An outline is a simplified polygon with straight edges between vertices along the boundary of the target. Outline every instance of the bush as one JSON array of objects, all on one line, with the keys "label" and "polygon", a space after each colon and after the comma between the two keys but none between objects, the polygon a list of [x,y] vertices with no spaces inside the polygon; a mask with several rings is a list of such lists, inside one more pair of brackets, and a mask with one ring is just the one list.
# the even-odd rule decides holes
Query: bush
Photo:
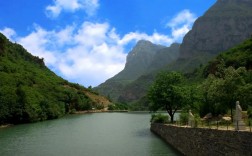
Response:
[{"label": "bush", "polygon": [[247,110],[247,114],[249,119],[252,119],[252,107],[250,105]]},{"label": "bush", "polygon": [[104,105],[102,104],[97,104],[96,107],[96,109],[100,110],[104,109]]},{"label": "bush", "polygon": [[116,110],[116,106],[114,104],[110,104],[109,106],[108,104],[108,110]]},{"label": "bush", "polygon": [[160,114],[152,114],[152,116],[150,122],[153,123],[168,123],[169,122],[169,118],[168,115],[164,115],[159,113]]},{"label": "bush", "polygon": [[128,106],[126,104],[116,103],[114,104],[112,104],[108,105],[108,110],[128,110]]},{"label": "bush", "polygon": [[246,125],[250,127],[252,127],[252,119],[248,119],[246,122]]},{"label": "bush", "polygon": [[71,109],[69,113],[71,114],[75,114],[76,113],[76,109]]},{"label": "bush", "polygon": [[199,115],[197,114],[194,115],[194,120],[195,124],[194,127],[196,128],[200,125],[201,121],[201,119]]},{"label": "bush", "polygon": [[186,112],[181,112],[179,118],[180,116],[180,122],[182,125],[186,125],[188,122],[189,118],[189,114]]}]

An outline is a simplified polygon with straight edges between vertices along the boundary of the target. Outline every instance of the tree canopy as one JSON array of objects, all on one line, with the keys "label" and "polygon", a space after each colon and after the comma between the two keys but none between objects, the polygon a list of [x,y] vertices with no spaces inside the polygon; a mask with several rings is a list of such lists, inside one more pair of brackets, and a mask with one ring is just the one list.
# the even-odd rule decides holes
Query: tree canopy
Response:
[{"label": "tree canopy", "polygon": [[159,110],[160,109],[165,109],[170,116],[171,118],[171,122],[175,121],[174,120],[174,115],[177,110],[182,108],[186,103],[186,89],[183,85],[182,87],[183,80],[184,78],[182,74],[175,72],[160,72],[162,73],[158,74],[154,83],[150,88],[149,93],[148,91],[148,96],[150,103],[150,110],[155,111]]},{"label": "tree canopy", "polygon": [[161,109],[165,109],[171,117],[173,121],[173,116],[177,109],[184,109],[188,111],[190,108],[195,113],[199,113],[201,117],[211,112],[215,116],[227,114],[233,117],[233,111],[236,101],[240,101],[241,106],[244,110],[251,109],[252,105],[252,64],[251,60],[252,56],[252,37],[243,43],[227,51],[222,53],[215,58],[214,58],[207,64],[198,68],[192,73],[188,73],[183,76],[181,74],[174,72],[163,72],[157,75],[155,81],[148,91],[148,98],[150,102],[150,109],[154,111]]}]

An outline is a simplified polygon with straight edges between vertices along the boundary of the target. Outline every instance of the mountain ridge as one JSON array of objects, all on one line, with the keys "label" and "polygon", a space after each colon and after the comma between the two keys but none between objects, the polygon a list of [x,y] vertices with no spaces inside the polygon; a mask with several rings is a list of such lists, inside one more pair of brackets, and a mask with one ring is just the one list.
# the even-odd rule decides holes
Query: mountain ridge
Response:
[{"label": "mountain ridge", "polygon": [[[182,43],[179,47],[179,56],[174,61],[168,62],[163,66],[158,69],[153,70],[153,73],[145,73],[133,81],[130,81],[127,85],[120,86],[120,94],[115,96],[120,98],[120,102],[126,102],[130,103],[143,98],[146,93],[148,87],[153,81],[155,73],[161,70],[175,71],[179,71],[185,73],[190,73],[199,66],[207,63],[211,59],[220,53],[240,43],[249,38],[252,33],[252,1],[244,0],[218,0],[215,4],[206,11],[203,16],[199,17],[195,22],[192,28],[185,36]],[[114,90],[109,93],[113,94],[118,91],[113,88]],[[148,82],[146,84],[143,82]],[[156,59],[159,61],[160,59]],[[115,100],[117,99],[113,98]]]},{"label": "mountain ridge", "polygon": [[[94,89],[103,95],[111,97],[112,99],[116,101],[123,90],[123,88],[139,78],[139,77],[157,69],[164,65],[167,61],[170,62],[174,61],[178,56],[178,52],[179,44],[177,43],[172,44],[171,47],[167,47],[159,45],[154,44],[149,41],[143,40],[141,40],[137,42],[137,43],[129,53],[127,57],[127,59],[126,64],[124,69],[116,75],[98,86]],[[154,62],[159,58],[163,58],[157,63]]]}]

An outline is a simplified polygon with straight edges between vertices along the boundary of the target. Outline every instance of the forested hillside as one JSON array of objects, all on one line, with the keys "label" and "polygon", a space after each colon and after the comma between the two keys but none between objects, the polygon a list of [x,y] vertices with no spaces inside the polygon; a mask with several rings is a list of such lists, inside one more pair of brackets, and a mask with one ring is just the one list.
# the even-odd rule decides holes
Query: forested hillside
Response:
[{"label": "forested hillside", "polygon": [[0,34],[0,124],[12,124],[32,122],[57,118],[71,112],[82,110],[88,110],[94,108],[102,108],[110,102],[107,99],[99,96],[90,89],[87,89],[77,84],[74,84],[67,81],[56,75],[45,66],[43,59],[32,55],[25,50],[21,45],[15,43],[11,43],[4,35]]},{"label": "forested hillside", "polygon": [[242,107],[245,111],[250,107],[252,110],[252,37],[241,44],[227,51],[220,54],[215,58],[208,63],[203,69],[202,76],[206,78],[202,84],[204,101],[203,108],[205,109],[201,109],[201,113],[212,112],[217,114],[222,112],[226,110],[232,110],[235,106],[235,101],[240,101]]},{"label": "forested hillside", "polygon": [[[198,114],[202,117],[210,113],[216,117],[220,115],[229,115],[232,119],[236,101],[239,101],[242,109],[248,111],[248,117],[252,117],[252,41],[252,36],[251,38],[229,50],[223,52],[213,59],[207,64],[198,68],[192,73],[182,75],[184,80],[179,83],[172,83],[165,86],[169,81],[175,79],[172,75],[181,74],[174,72],[161,72],[156,78],[154,84],[150,87],[148,97],[151,103],[150,107],[152,110],[165,109],[171,110],[174,109],[181,109],[187,111],[192,110],[194,114]],[[161,84],[166,81],[167,83]]]}]

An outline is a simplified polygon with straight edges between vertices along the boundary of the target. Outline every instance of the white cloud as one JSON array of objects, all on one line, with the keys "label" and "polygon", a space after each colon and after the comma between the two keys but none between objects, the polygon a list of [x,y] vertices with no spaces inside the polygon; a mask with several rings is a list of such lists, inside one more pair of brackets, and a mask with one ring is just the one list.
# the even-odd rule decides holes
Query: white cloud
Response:
[{"label": "white cloud", "polygon": [[59,16],[62,11],[69,12],[74,12],[78,10],[83,10],[88,14],[86,15],[90,16],[94,15],[96,11],[99,6],[99,0],[54,0],[54,4],[46,7],[46,13],[48,17],[50,17],[55,18]]},{"label": "white cloud", "polygon": [[[110,26],[109,23],[100,23],[84,22],[79,26],[67,26],[59,31],[51,30],[47,30],[37,25],[34,26],[34,30],[29,35],[22,37],[15,37],[15,40],[22,45],[35,56],[43,57],[47,66],[48,66],[58,74],[70,81],[78,83],[87,86],[91,85],[96,86],[118,73],[124,68],[126,57],[128,51],[125,47],[132,42],[136,42],[141,39],[149,40],[157,44],[163,44],[167,45],[171,44],[173,40],[167,36],[154,32],[151,36],[144,33],[135,32],[131,32],[121,37],[116,33],[116,29]],[[13,30],[11,29],[6,27],[6,30]],[[12,32],[8,34],[16,34]]]},{"label": "white cloud", "polygon": [[172,36],[174,40],[181,40],[184,36],[191,28],[195,20],[197,19],[196,15],[192,13],[188,10],[184,10],[180,12],[173,18],[173,19],[168,22],[166,26],[171,28],[172,30]]},{"label": "white cloud", "polygon": [[50,48],[47,47],[52,47],[51,45],[56,42],[53,40],[52,39],[53,34],[54,36],[54,32],[47,31],[43,29],[40,27],[36,26],[35,31],[31,33],[27,36],[19,38],[17,38],[17,42],[22,45],[30,52],[34,55],[37,56],[42,57],[45,59],[45,63],[48,65],[53,65],[55,62],[56,64],[57,57],[54,51]]},{"label": "white cloud", "polygon": [[13,41],[13,39],[16,35],[16,33],[13,29],[9,28],[5,28],[1,30],[0,31],[0,32],[6,36],[6,37],[12,41]]},{"label": "white cloud", "polygon": [[128,44],[129,42],[133,40],[136,41],[144,39],[145,40],[151,41],[152,43],[165,45],[169,46],[173,41],[173,39],[165,35],[157,33],[158,32],[155,32],[151,35],[147,35],[146,33],[132,32],[131,32],[127,34],[120,40],[119,39],[119,44],[124,45]]},{"label": "white cloud", "polygon": [[[38,25],[34,25],[34,30],[29,35],[21,37],[17,35],[13,29],[9,28],[5,28],[0,31],[8,37],[24,46],[29,52],[36,56],[43,57],[47,66],[64,78],[68,79],[70,81],[78,83],[87,86],[91,85],[96,86],[118,73],[123,69],[126,61],[126,57],[128,50],[126,47],[132,43],[142,39],[148,40],[156,44],[160,44],[168,46],[172,43],[180,40],[191,28],[192,24],[196,19],[194,14],[187,10],[184,10],[176,15],[167,25],[167,27],[171,28],[172,32],[171,36],[161,34],[155,31],[151,35],[141,32],[130,32],[122,36],[116,33],[116,29],[112,27],[107,23],[84,22],[80,25],[69,25],[59,30],[47,30]],[[55,0],[55,5],[49,7],[49,11],[57,15],[64,10],[74,11],[85,7],[86,6],[98,3],[98,0]]]}]

